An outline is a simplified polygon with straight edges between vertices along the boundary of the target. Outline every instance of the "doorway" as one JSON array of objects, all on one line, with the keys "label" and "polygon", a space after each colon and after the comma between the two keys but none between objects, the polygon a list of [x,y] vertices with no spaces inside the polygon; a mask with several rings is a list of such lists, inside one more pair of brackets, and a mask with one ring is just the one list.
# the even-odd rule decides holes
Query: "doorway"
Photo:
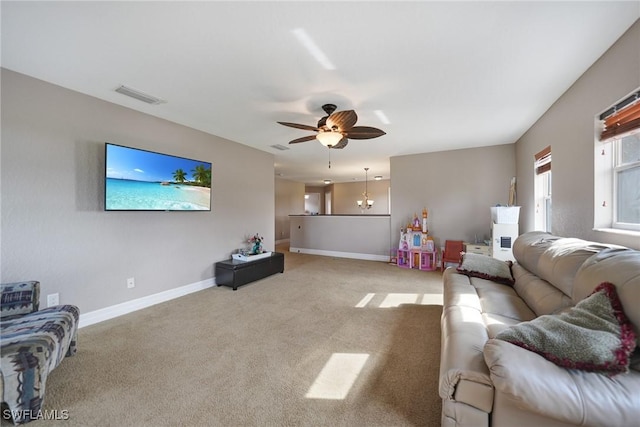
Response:
[{"label": "doorway", "polygon": [[320,210],[320,193],[306,193],[305,196],[305,213],[308,214],[315,215],[319,214]]}]

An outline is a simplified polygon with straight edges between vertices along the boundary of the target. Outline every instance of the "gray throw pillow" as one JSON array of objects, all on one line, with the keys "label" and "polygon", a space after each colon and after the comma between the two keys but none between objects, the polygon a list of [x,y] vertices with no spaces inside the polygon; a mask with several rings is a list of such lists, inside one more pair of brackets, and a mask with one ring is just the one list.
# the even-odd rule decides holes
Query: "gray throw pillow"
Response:
[{"label": "gray throw pillow", "polygon": [[477,277],[487,279],[499,283],[509,285],[513,285],[515,281],[511,272],[511,262],[502,261],[488,256],[470,253],[463,253],[461,262],[457,269],[458,272],[472,277]]}]

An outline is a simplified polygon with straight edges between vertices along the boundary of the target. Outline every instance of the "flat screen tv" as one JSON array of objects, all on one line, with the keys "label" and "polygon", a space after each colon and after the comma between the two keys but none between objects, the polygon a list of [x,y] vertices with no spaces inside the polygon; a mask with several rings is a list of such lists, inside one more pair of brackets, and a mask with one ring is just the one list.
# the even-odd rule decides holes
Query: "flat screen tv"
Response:
[{"label": "flat screen tv", "polygon": [[211,177],[212,163],[190,159],[107,143],[105,147],[105,210],[110,211],[211,211]]}]

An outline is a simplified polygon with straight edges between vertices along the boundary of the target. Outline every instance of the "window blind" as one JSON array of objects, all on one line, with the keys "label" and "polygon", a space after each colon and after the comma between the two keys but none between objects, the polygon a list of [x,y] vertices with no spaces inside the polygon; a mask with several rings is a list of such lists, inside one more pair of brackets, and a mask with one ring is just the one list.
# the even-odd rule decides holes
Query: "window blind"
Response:
[{"label": "window blind", "polygon": [[600,120],[603,121],[604,128],[600,136],[600,141],[606,141],[623,137],[640,131],[640,90],[636,92],[611,108],[600,115]]},{"label": "window blind", "polygon": [[535,161],[534,166],[535,164],[535,171],[536,175],[538,175],[551,170],[551,146],[547,146],[542,150],[534,155]]}]

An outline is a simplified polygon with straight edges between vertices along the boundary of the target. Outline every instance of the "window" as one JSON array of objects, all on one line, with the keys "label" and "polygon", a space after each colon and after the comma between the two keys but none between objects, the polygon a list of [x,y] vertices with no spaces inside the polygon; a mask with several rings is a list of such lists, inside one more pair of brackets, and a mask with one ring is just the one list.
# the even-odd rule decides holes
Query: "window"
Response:
[{"label": "window", "polygon": [[595,187],[595,201],[594,224],[595,228],[611,228],[615,229],[640,231],[640,91],[637,91],[602,114],[598,118],[598,124],[602,129],[599,140],[596,144],[594,181]]},{"label": "window", "polygon": [[551,147],[549,145],[534,156],[534,170],[535,174],[534,183],[535,211],[535,229],[543,231],[551,232],[551,197],[552,193],[551,168]]},{"label": "window", "polygon": [[613,228],[619,228],[640,230],[640,133],[627,136],[614,141],[614,221]]}]

